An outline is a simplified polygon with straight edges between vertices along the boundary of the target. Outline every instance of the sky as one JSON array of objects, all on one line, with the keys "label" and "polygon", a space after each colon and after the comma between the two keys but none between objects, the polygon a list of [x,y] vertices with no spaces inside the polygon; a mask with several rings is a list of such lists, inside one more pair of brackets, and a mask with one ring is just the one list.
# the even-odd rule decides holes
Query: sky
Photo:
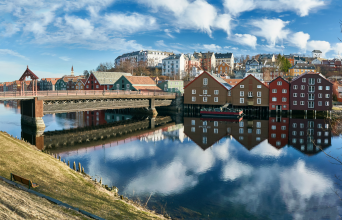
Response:
[{"label": "sky", "polygon": [[187,53],[211,51],[224,53],[231,52],[236,56],[269,53],[282,53],[286,54],[299,53],[311,56],[311,51],[316,49],[322,51],[325,58],[337,58],[342,51],[342,35],[340,25],[342,4],[340,0],[184,0],[40,0],[0,0],[0,82],[18,80],[28,66],[39,78],[50,77],[60,77],[70,73],[72,64],[76,74],[82,74],[84,70],[96,69],[100,62],[114,62],[115,58],[123,53],[141,50],[159,50],[177,53]]}]

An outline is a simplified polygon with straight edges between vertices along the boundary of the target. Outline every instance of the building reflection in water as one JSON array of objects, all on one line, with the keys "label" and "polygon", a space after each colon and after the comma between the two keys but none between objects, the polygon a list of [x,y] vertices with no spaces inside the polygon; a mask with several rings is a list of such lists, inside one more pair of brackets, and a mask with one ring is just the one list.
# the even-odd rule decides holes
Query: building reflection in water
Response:
[{"label": "building reflection in water", "polygon": [[317,153],[331,145],[331,127],[329,119],[300,119],[277,117],[271,117],[267,119],[233,119],[211,118],[185,117],[184,120],[184,133],[200,147],[204,150],[210,147],[224,137],[232,137],[248,150],[251,150],[262,142],[267,140],[269,144],[278,149],[280,149],[286,146],[290,146],[308,155],[312,155]]}]

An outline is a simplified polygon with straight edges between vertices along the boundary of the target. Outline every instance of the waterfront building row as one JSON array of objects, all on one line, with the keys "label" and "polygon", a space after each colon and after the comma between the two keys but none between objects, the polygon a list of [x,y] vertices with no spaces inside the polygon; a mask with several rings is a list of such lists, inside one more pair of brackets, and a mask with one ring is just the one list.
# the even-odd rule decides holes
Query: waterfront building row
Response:
[{"label": "waterfront building row", "polygon": [[217,75],[204,72],[187,85],[184,89],[184,104],[192,107],[207,106],[227,106],[235,108],[267,110],[276,110],[280,111],[287,110],[307,110],[328,111],[332,109],[333,84],[321,74],[313,72],[306,72],[296,77],[290,82],[281,77],[278,77],[267,84],[260,81],[252,75],[247,76],[238,83],[234,85],[229,84],[230,79],[223,79]]}]

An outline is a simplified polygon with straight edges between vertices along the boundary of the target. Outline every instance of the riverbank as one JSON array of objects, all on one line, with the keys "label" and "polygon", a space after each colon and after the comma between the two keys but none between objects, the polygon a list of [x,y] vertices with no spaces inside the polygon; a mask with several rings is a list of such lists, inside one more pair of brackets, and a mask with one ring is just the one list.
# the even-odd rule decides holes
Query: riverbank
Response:
[{"label": "riverbank", "polygon": [[[164,219],[164,217],[156,214],[124,198],[119,196],[113,191],[109,191],[98,184],[94,183],[90,178],[71,169],[64,163],[57,160],[51,156],[38,150],[33,146],[23,141],[14,138],[4,132],[0,132],[0,176],[10,179],[10,173],[14,173],[31,180],[40,186],[34,190],[38,192],[58,200],[106,219]],[[0,209],[0,215],[5,212]]]}]

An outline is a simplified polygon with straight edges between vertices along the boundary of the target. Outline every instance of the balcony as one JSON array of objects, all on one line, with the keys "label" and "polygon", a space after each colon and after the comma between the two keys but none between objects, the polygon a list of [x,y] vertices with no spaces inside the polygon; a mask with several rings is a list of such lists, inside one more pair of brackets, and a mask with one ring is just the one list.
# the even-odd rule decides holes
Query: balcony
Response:
[{"label": "balcony", "polygon": [[249,106],[253,106],[254,105],[254,101],[247,101],[247,105]]}]

